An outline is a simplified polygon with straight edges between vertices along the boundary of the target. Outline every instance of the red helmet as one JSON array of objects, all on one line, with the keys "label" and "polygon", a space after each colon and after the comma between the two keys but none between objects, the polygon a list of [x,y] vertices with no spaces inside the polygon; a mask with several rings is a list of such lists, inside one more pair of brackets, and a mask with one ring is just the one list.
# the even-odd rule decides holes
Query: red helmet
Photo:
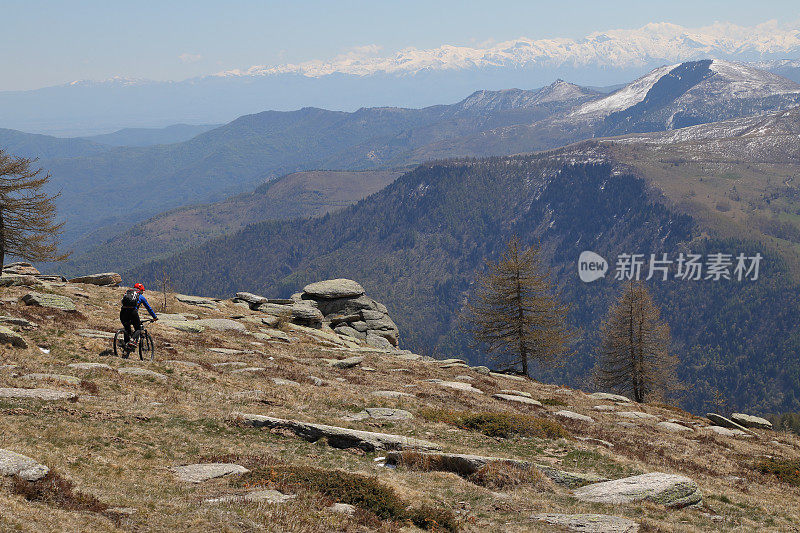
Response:
[{"label": "red helmet", "polygon": [[140,283],[136,283],[135,285],[134,283],[134,288],[140,291],[140,292],[144,292],[145,290],[144,286]]}]

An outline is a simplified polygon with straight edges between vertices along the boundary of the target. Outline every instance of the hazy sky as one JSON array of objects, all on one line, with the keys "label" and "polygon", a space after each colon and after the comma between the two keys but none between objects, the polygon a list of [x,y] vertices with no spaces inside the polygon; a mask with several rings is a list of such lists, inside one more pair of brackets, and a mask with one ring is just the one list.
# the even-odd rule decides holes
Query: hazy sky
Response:
[{"label": "hazy sky", "polygon": [[101,80],[116,76],[162,80],[179,80],[224,70],[328,58],[358,46],[380,45],[382,55],[409,46],[424,48],[445,44],[470,45],[516,38],[581,37],[593,31],[639,27],[649,22],[670,22],[693,28],[721,21],[748,26],[774,19],[788,23],[800,19],[800,3],[796,1],[680,1],[658,2],[597,0],[591,1],[422,1],[232,1],[115,1],[67,1],[3,0],[0,65],[3,73],[0,90],[32,89],[83,79]]}]

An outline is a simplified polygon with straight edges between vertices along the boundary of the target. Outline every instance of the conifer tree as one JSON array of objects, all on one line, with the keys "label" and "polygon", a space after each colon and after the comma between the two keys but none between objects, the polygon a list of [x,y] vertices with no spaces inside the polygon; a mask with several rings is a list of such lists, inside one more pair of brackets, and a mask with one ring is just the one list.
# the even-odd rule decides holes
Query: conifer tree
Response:
[{"label": "conifer tree", "polygon": [[49,182],[50,175],[33,166],[35,160],[11,156],[0,150],[0,269],[7,254],[34,261],[57,261],[67,257],[57,252],[59,234],[64,223],[54,223],[56,209],[53,201],[58,195],[50,196],[41,189]]},{"label": "conifer tree", "polygon": [[629,396],[637,402],[662,398],[680,389],[676,376],[677,357],[670,354],[670,330],[668,325],[660,319],[660,312],[643,282],[632,281],[613,305],[601,327],[602,345],[601,354],[595,369],[596,380],[599,385]]},{"label": "conifer tree", "polygon": [[529,363],[533,360],[558,367],[569,354],[569,344],[574,340],[575,332],[565,323],[569,307],[561,303],[550,278],[550,272],[542,265],[539,247],[522,248],[516,235],[510,240],[504,253],[497,262],[487,261],[485,273],[479,276],[474,301],[467,304],[467,312],[464,317],[474,340],[474,346],[482,345],[489,351],[493,359],[509,368],[516,367],[521,368],[523,374],[529,375]]}]

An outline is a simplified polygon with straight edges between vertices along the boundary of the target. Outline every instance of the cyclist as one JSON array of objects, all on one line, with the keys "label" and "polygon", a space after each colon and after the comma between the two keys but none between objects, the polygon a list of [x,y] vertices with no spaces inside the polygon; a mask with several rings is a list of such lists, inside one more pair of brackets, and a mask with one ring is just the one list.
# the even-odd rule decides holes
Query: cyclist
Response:
[{"label": "cyclist", "polygon": [[124,337],[125,345],[129,351],[136,348],[141,327],[141,321],[138,312],[140,305],[143,304],[153,319],[153,321],[157,321],[158,319],[156,314],[142,293],[146,290],[141,283],[136,283],[132,288],[128,290],[122,300],[122,307],[120,313],[120,320],[125,330]]}]

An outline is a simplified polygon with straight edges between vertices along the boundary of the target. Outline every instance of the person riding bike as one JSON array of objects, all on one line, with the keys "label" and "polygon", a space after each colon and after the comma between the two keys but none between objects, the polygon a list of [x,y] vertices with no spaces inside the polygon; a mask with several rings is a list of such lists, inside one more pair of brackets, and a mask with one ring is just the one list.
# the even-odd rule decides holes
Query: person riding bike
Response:
[{"label": "person riding bike", "polygon": [[138,312],[140,305],[143,304],[153,319],[153,321],[157,321],[158,317],[142,293],[146,290],[141,283],[136,283],[132,288],[128,290],[122,300],[122,307],[120,313],[120,320],[125,330],[124,337],[125,346],[130,350],[134,349],[138,341],[139,331],[141,328],[141,321]]}]

